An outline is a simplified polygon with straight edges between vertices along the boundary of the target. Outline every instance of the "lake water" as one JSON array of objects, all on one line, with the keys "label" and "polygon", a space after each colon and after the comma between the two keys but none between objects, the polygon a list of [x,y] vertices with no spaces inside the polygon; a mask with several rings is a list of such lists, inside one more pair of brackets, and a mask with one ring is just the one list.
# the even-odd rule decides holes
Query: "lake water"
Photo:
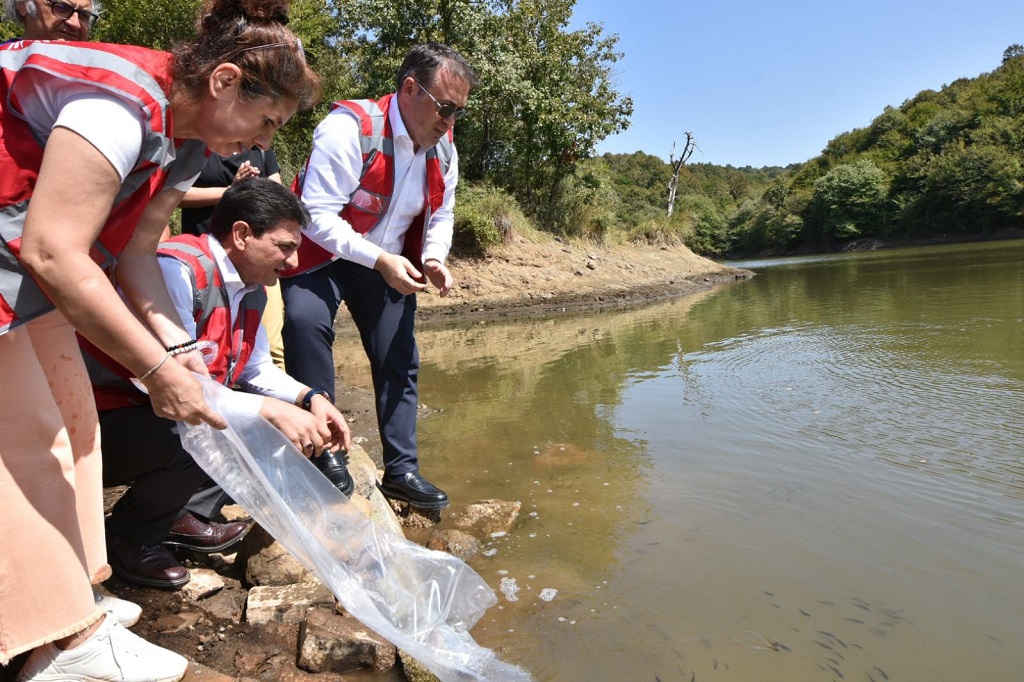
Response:
[{"label": "lake water", "polygon": [[[1024,338],[1024,242],[999,242],[739,263],[757,277],[689,297],[634,310],[473,325],[468,328],[423,328],[419,334],[422,355],[421,400],[440,411],[420,423],[421,459],[425,472],[460,505],[487,497],[522,501],[521,519],[507,535],[488,539],[485,553],[470,563],[497,591],[499,600],[473,631],[476,640],[545,681],[714,680],[777,682],[829,680],[908,681],[1024,679]],[[345,380],[367,383],[358,352],[340,351]]]}]

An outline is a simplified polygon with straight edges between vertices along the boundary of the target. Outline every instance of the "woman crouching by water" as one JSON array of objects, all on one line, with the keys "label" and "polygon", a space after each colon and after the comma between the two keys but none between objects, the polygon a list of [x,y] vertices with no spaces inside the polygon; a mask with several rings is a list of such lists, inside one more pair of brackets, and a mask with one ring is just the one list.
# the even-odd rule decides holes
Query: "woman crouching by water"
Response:
[{"label": "woman crouching by water", "polygon": [[[16,41],[0,47],[0,340],[0,527],[0,665],[31,649],[18,680],[98,679],[132,681],[181,680],[188,661],[132,634],[98,604],[92,587],[111,575],[106,561],[98,419],[75,331],[133,372],[148,390],[155,412],[162,417],[223,428],[224,420],[207,405],[192,371],[207,373],[199,352],[167,352],[190,344],[165,289],[155,253],[163,227],[204,164],[207,149],[225,156],[257,146],[268,149],[274,132],[299,110],[311,107],[319,99],[320,81],[306,64],[300,42],[287,27],[287,4],[282,0],[209,0],[202,9],[198,37],[169,54],[132,46],[104,44]],[[114,291],[114,275],[136,313],[131,312]]]}]

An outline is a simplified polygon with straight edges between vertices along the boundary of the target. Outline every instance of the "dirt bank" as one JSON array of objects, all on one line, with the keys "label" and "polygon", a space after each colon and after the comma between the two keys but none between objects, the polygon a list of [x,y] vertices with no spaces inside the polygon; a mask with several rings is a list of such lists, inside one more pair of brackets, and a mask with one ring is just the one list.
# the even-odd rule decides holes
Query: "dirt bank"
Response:
[{"label": "dirt bank", "polygon": [[419,322],[420,326],[446,321],[470,320],[642,304],[707,288],[718,282],[751,276],[748,271],[730,268],[696,255],[685,247],[617,246],[593,247],[569,244],[544,236],[533,239],[519,237],[482,258],[454,259],[449,265],[457,285],[443,300],[433,290],[419,297]]}]

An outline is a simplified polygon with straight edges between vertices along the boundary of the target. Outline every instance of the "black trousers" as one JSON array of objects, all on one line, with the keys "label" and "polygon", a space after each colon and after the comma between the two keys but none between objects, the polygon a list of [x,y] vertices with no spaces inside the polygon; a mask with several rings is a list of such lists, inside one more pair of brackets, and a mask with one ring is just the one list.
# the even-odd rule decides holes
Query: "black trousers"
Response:
[{"label": "black trousers", "polygon": [[286,369],[289,375],[311,387],[327,391],[333,400],[335,392],[335,366],[333,357],[334,321],[343,300],[359,332],[363,347],[369,360],[375,394],[377,419],[382,443],[382,458],[388,475],[397,476],[418,469],[416,426],[418,395],[419,354],[414,335],[416,295],[403,295],[388,285],[378,271],[341,259],[314,271],[282,280],[285,317],[282,331]]},{"label": "black trousers", "polygon": [[230,499],[208,476],[181,445],[176,422],[156,416],[149,406],[122,408],[100,412],[101,439],[103,466],[103,483],[105,487],[128,485],[129,489],[115,505],[107,522],[107,532],[141,544],[157,544],[165,539],[170,528],[180,513],[187,510],[205,519],[213,518]]}]

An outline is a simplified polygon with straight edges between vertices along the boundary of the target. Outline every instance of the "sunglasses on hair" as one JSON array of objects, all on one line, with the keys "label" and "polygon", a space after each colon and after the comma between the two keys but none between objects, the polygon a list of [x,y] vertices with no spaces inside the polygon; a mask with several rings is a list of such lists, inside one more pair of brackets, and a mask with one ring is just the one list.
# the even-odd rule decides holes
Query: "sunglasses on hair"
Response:
[{"label": "sunglasses on hair", "polygon": [[435,105],[439,117],[445,119],[453,116],[457,120],[468,112],[464,107],[457,107],[451,104],[442,104],[418,81],[414,79],[414,81],[424,93],[428,95]]},{"label": "sunglasses on hair", "polygon": [[90,29],[96,24],[99,19],[99,15],[88,10],[78,8],[68,3],[57,0],[45,0],[50,8],[53,15],[62,20],[66,21],[71,19],[73,15],[77,14],[80,22],[84,27]]},{"label": "sunglasses on hair", "polygon": [[306,62],[306,55],[304,51],[301,39],[296,38],[296,39],[287,41],[251,46],[237,50],[233,55],[240,54],[247,51],[254,50],[274,48],[281,47],[296,46],[299,54],[303,61]]}]

